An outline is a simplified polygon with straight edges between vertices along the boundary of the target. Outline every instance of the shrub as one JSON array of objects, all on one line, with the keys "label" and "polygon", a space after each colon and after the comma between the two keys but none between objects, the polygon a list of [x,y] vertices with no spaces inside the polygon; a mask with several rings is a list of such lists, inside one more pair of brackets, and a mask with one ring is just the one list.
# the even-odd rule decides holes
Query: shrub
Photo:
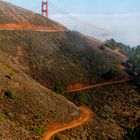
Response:
[{"label": "shrub", "polygon": [[64,82],[60,82],[56,84],[55,85],[53,89],[53,91],[60,94],[64,94],[67,88],[66,84]]},{"label": "shrub", "polygon": [[140,127],[138,125],[138,127],[130,129],[127,130],[127,134],[126,135],[125,140],[139,140],[140,136]]},{"label": "shrub", "polygon": [[101,50],[105,50],[105,46],[103,45],[102,45],[98,48]]},{"label": "shrub", "polygon": [[103,74],[103,78],[107,80],[109,80],[115,77],[119,76],[120,72],[120,70],[118,66],[114,66],[112,69],[107,72]]},{"label": "shrub", "polygon": [[4,112],[4,114],[6,117],[7,118],[10,120],[12,120],[14,118],[14,114],[13,114],[10,112]]},{"label": "shrub", "polygon": [[45,129],[41,127],[30,127],[28,130],[32,133],[38,136],[42,136],[45,131]]},{"label": "shrub", "polygon": [[58,135],[60,136],[56,135],[53,137],[53,140],[70,140],[67,136],[63,135]]},{"label": "shrub", "polygon": [[88,103],[88,95],[86,94],[81,94],[79,97],[80,104],[87,105],[88,105],[89,101]]},{"label": "shrub", "polygon": [[93,136],[89,136],[88,135],[87,140],[93,140]]},{"label": "shrub", "polygon": [[57,136],[54,136],[53,140],[59,140],[61,139]]},{"label": "shrub", "polygon": [[4,95],[9,98],[12,99],[15,97],[15,93],[12,91],[8,89],[9,90],[5,91]]}]

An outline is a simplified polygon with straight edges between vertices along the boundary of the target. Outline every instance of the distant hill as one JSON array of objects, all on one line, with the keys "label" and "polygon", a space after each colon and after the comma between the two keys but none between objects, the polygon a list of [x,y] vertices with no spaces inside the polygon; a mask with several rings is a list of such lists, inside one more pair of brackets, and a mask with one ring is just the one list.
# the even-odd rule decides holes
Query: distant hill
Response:
[{"label": "distant hill", "polygon": [[115,41],[114,39],[111,39],[106,41],[105,46],[110,48],[114,50],[117,50],[123,54],[129,56],[131,52],[131,47],[120,42]]}]

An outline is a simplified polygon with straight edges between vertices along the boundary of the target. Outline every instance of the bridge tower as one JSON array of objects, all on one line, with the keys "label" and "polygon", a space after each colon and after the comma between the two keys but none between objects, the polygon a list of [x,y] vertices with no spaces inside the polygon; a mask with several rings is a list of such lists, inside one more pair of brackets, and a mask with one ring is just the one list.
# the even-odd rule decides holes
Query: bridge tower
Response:
[{"label": "bridge tower", "polygon": [[49,7],[48,0],[47,1],[43,2],[45,1],[42,1],[42,6],[41,13],[42,11],[42,16],[46,16],[48,19],[49,13],[48,9],[49,11]]}]

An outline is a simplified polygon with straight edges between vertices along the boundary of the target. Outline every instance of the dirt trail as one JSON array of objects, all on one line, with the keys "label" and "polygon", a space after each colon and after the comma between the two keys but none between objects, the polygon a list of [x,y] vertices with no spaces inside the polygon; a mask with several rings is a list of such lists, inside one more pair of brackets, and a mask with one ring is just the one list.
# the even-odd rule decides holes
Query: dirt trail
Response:
[{"label": "dirt trail", "polygon": [[51,137],[57,133],[58,133],[65,130],[77,127],[77,126],[81,125],[86,122],[90,120],[92,115],[92,113],[89,109],[85,107],[81,107],[80,110],[82,114],[81,115],[78,119],[74,120],[71,122],[63,124],[55,124],[51,126],[53,127],[49,127],[51,128],[47,131],[42,139],[43,140],[50,140]]},{"label": "dirt trail", "polygon": [[[62,131],[69,129],[71,129],[83,124],[84,123],[90,120],[92,115],[91,116],[92,112],[89,109],[85,107],[81,107],[80,109],[82,113],[82,115],[77,119],[72,121],[72,122],[61,124],[55,124],[51,126],[49,130],[45,133],[43,138],[41,139],[44,140],[50,140],[51,137],[56,134]],[[97,87],[101,87],[102,86],[116,84],[126,82],[132,79],[133,78],[126,78],[122,80],[112,81],[110,81],[102,83],[101,83],[94,85],[85,85],[84,83],[84,87],[80,88],[78,86],[83,86],[82,85],[82,84],[77,83],[79,84],[74,87],[76,87],[75,90],[73,85],[72,87],[72,85],[68,87],[67,92],[71,93],[72,92],[80,91],[93,88]]]},{"label": "dirt trail", "polygon": [[65,27],[55,27],[49,26],[51,27],[47,26],[41,26],[33,25],[29,23],[10,23],[6,24],[0,24],[0,29],[9,29],[13,30],[11,29],[22,30],[33,30],[37,31],[35,30],[46,31],[63,31],[67,30],[63,28]]},{"label": "dirt trail", "polygon": [[81,91],[94,88],[99,87],[101,87],[107,85],[111,85],[125,82],[129,81],[133,78],[126,78],[122,80],[112,81],[108,81],[106,82],[93,85],[91,85],[79,84],[77,85],[81,85],[79,87],[76,85],[78,84],[72,85],[68,86],[67,91],[69,93]]}]

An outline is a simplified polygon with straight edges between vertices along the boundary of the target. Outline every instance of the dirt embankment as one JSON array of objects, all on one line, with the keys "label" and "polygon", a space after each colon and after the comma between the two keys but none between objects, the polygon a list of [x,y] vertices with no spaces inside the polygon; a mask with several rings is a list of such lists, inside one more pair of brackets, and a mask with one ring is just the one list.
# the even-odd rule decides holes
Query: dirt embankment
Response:
[{"label": "dirt embankment", "polygon": [[61,31],[65,31],[66,29],[62,27],[58,27],[44,26],[39,26],[33,25],[29,23],[10,23],[6,24],[0,24],[0,29],[9,29],[24,30],[45,30],[43,31],[48,30],[49,30],[58,31],[56,30]]}]

